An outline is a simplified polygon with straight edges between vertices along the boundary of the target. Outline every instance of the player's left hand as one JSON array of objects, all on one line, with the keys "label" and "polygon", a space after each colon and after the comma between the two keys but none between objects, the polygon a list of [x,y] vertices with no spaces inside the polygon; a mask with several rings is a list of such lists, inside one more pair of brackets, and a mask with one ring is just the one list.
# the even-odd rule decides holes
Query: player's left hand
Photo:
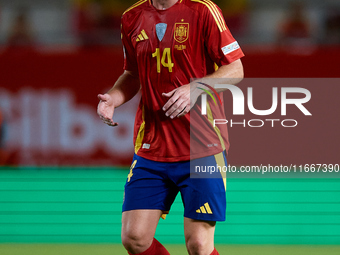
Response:
[{"label": "player's left hand", "polygon": [[165,115],[170,117],[172,119],[176,117],[181,117],[188,113],[192,107],[193,107],[197,100],[197,99],[200,94],[199,92],[193,84],[188,84],[177,88],[167,93],[165,93],[161,94],[165,97],[169,98],[169,99],[163,107],[163,111],[165,111]]}]

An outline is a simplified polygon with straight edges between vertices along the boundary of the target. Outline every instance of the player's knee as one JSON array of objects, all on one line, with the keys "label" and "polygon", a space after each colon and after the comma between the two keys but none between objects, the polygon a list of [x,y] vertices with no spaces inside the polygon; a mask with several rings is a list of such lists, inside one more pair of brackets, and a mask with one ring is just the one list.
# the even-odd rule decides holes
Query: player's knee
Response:
[{"label": "player's knee", "polygon": [[202,239],[204,238],[199,237],[195,236],[197,237],[189,237],[186,242],[187,249],[190,255],[199,255],[204,254],[204,253],[207,249],[208,244],[207,240]]},{"label": "player's knee", "polygon": [[130,231],[128,232],[122,233],[122,243],[126,250],[133,253],[139,252],[147,249],[150,245],[152,243],[153,237],[149,237],[144,233],[141,231]]}]

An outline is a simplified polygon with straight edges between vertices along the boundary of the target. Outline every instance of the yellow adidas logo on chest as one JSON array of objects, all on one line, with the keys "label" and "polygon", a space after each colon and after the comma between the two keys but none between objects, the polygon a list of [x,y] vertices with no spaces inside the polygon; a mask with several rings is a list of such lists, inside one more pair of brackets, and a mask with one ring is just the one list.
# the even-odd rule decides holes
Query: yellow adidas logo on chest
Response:
[{"label": "yellow adidas logo on chest", "polygon": [[148,40],[149,38],[146,33],[144,29],[143,29],[138,36],[137,35],[136,42],[137,42],[145,40]]}]

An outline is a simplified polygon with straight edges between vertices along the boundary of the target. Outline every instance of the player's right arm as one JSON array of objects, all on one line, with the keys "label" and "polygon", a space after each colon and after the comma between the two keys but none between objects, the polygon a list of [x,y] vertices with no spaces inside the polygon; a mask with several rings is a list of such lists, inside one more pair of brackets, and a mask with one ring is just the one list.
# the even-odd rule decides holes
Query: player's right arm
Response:
[{"label": "player's right arm", "polygon": [[97,113],[104,123],[110,126],[115,126],[119,124],[115,122],[113,120],[114,109],[128,101],[136,95],[140,89],[140,83],[139,78],[137,73],[130,71],[125,71],[118,79],[113,87],[105,94],[99,94],[98,97],[100,100],[99,105],[98,103]]},{"label": "player's right arm", "polygon": [[140,89],[140,82],[138,72],[138,66],[136,56],[133,45],[132,45],[129,31],[132,29],[129,26],[129,18],[123,14],[122,20],[121,33],[121,37],[123,45],[124,55],[124,72],[118,79],[114,85],[106,94],[102,95],[97,95],[100,100],[98,107],[97,112],[103,122],[111,126],[115,126],[119,123],[115,123],[112,118],[115,108],[123,104],[128,101],[137,94]]}]

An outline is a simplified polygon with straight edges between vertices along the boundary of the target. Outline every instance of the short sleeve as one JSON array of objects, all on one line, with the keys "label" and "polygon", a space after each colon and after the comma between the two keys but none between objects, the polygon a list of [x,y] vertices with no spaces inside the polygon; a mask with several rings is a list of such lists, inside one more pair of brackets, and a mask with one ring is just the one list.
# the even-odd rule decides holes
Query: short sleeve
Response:
[{"label": "short sleeve", "polygon": [[124,58],[124,64],[123,69],[128,71],[137,72],[138,72],[138,66],[136,58],[135,50],[131,42],[131,40],[128,31],[126,31],[127,24],[126,23],[124,20],[124,16],[122,17],[121,32],[121,37],[123,46]]},{"label": "short sleeve", "polygon": [[212,60],[219,66],[226,65],[231,63],[239,59],[244,56],[244,55],[238,43],[234,38],[228,28],[226,24],[223,16],[220,9],[215,5],[210,5],[209,8],[204,8],[205,21],[203,25],[204,29],[205,44],[207,48],[208,53]]}]

